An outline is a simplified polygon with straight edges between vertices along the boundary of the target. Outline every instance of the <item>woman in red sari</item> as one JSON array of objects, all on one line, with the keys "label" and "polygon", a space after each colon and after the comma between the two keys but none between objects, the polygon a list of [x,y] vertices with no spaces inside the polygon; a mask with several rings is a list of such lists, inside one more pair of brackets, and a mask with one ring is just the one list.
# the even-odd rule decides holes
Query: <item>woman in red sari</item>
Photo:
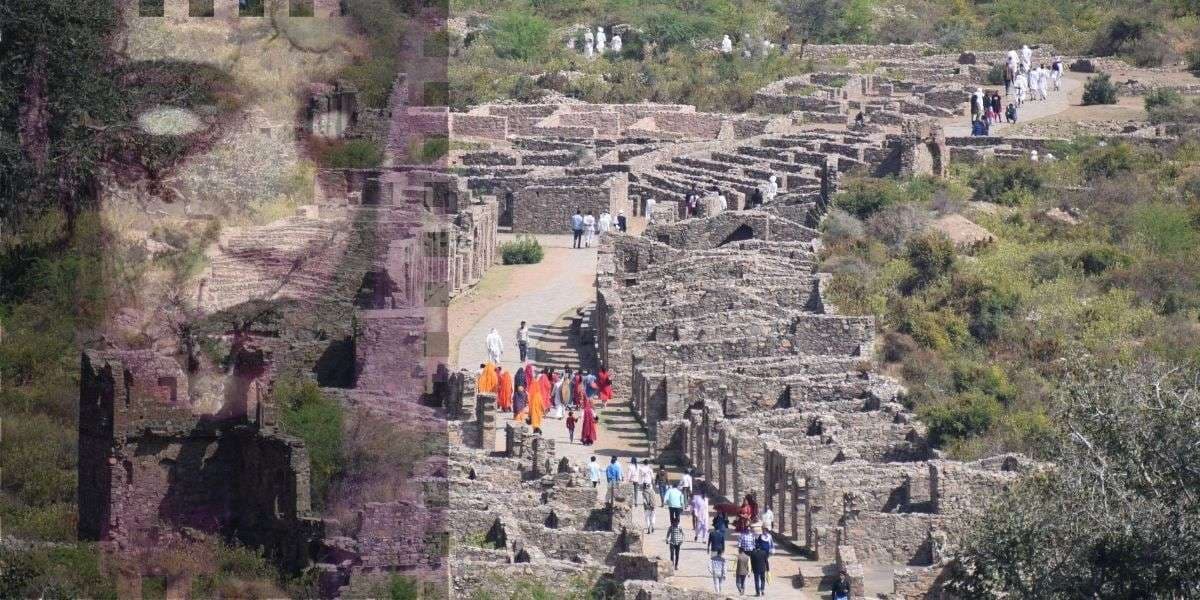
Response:
[{"label": "woman in red sari", "polygon": [[612,382],[606,366],[602,365],[599,370],[596,383],[602,404],[606,409],[608,401],[612,398],[613,393],[612,388]]},{"label": "woman in red sari", "polygon": [[583,418],[580,436],[580,442],[584,445],[591,445],[597,440],[597,431],[595,415],[591,402],[585,399],[584,403]]}]

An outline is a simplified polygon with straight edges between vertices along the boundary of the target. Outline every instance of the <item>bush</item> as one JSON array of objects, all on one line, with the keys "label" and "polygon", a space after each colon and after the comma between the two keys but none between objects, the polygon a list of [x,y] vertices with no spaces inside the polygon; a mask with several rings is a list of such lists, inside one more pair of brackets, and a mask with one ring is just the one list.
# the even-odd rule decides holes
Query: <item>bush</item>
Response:
[{"label": "bush", "polygon": [[1152,111],[1158,108],[1175,106],[1183,103],[1183,96],[1175,89],[1159,87],[1153,89],[1144,96],[1144,106],[1147,111]]},{"label": "bush", "polygon": [[906,246],[906,257],[916,271],[910,283],[910,288],[918,288],[926,286],[950,272],[953,267],[955,258],[955,251],[953,243],[945,235],[935,232],[920,235],[909,240]]},{"label": "bush", "polygon": [[94,544],[81,544],[35,547],[23,550],[15,545],[0,545],[0,598],[78,598],[117,599],[116,574],[104,561],[99,547]]},{"label": "bush", "polygon": [[1101,73],[1089,78],[1085,84],[1083,96],[1083,105],[1094,105],[1117,104],[1117,90],[1115,85],[1111,81],[1110,76],[1106,73]]},{"label": "bush", "polygon": [[493,21],[492,40],[497,56],[524,61],[533,61],[544,57],[547,51],[552,27],[548,21],[539,16],[512,11],[503,13]]},{"label": "bush", "polygon": [[1001,414],[1002,406],[994,397],[978,392],[962,394],[951,400],[941,404],[922,408],[918,414],[928,427],[929,440],[932,445],[939,448],[951,441],[977,436],[988,431]]},{"label": "bush", "polygon": [[1092,44],[1091,53],[1098,56],[1110,56],[1132,52],[1138,43],[1152,35],[1157,29],[1156,24],[1148,19],[1123,15],[1118,15],[1111,20],[1101,29],[1097,32]]},{"label": "bush", "polygon": [[822,222],[822,229],[824,233],[824,238],[827,242],[832,244],[853,242],[863,236],[864,230],[862,222],[842,209],[832,209]]},{"label": "bush", "polygon": [[1034,164],[1028,161],[1014,161],[1003,163],[989,163],[979,168],[970,182],[974,187],[973,200],[1006,205],[1018,205],[1025,194],[1035,194],[1041,190],[1044,184],[1044,178]]},{"label": "bush", "polygon": [[330,143],[318,149],[318,154],[321,164],[327,168],[374,168],[379,166],[383,159],[383,151],[375,142],[364,139],[354,139]]},{"label": "bush", "polygon": [[1115,176],[1132,170],[1137,162],[1137,157],[1131,145],[1122,143],[1094,148],[1080,156],[1080,169],[1082,174],[1090,178],[1102,177],[1111,178]]},{"label": "bush", "polygon": [[1004,85],[1005,69],[1005,65],[998,63],[991,65],[986,75],[986,83],[990,85]]},{"label": "bush", "polygon": [[323,394],[315,382],[307,380],[301,382],[285,379],[275,383],[274,396],[280,411],[279,417],[281,428],[287,433],[302,439],[306,444],[311,464],[312,505],[319,510],[325,506],[326,493],[343,460],[343,415],[339,402]]},{"label": "bush", "polygon": [[1097,275],[1116,267],[1123,267],[1129,265],[1130,257],[1116,247],[1110,246],[1097,246],[1081,250],[1075,260],[1075,265],[1088,275]]},{"label": "bush", "polygon": [[500,248],[503,262],[507,265],[520,264],[535,264],[541,262],[544,255],[544,251],[537,239],[530,235],[521,235],[515,240],[502,244]]}]

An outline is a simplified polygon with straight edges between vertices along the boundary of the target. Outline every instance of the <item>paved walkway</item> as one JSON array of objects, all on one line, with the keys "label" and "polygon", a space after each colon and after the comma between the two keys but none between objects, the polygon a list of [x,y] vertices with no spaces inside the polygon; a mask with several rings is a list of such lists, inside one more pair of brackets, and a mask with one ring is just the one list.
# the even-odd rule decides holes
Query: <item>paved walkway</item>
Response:
[{"label": "paved walkway", "polygon": [[[539,242],[553,251],[547,253],[548,263],[536,269],[538,276],[525,283],[519,294],[507,295],[469,328],[458,344],[458,365],[473,370],[487,358],[483,340],[493,326],[503,335],[506,345],[502,362],[506,368],[516,368],[518,361],[515,334],[521,320],[528,321],[531,333],[532,359],[540,366],[595,368],[593,352],[579,344],[578,325],[580,315],[594,303],[595,249],[572,251],[570,236],[538,236]],[[631,457],[645,457],[648,453],[648,440],[644,431],[633,417],[628,405],[628,390],[617,389],[613,400],[607,408],[599,408],[598,442],[590,447],[569,440],[564,419],[555,419],[548,414],[543,423],[543,434],[555,440],[558,455],[567,457],[575,465],[585,465],[593,455],[603,467],[616,455],[626,471]],[[691,515],[684,514],[685,540],[679,570],[667,582],[682,588],[713,591],[704,541],[692,542]],[[766,598],[789,599],[812,599],[818,596],[794,588],[792,578],[805,565],[806,572],[819,566],[781,548],[771,561],[776,577],[768,587]],[[645,550],[648,555],[669,556],[665,538],[669,517],[665,508],[658,505],[655,509],[656,531],[646,537]],[[729,571],[724,592],[736,597],[734,570],[736,562],[736,541],[731,539],[726,553]],[[498,421],[497,450],[503,450],[503,429],[512,418],[502,416]],[[603,481],[597,489],[597,505],[603,501],[607,486]],[[640,507],[634,511],[639,524],[644,523],[644,513]],[[523,276],[518,267],[509,276]],[[753,592],[753,579],[748,577],[749,592]],[[676,480],[680,474],[676,471],[671,476]]]},{"label": "paved walkway", "polygon": [[[576,250],[571,249],[571,235],[538,235],[537,240],[548,250],[543,264],[511,268],[508,276],[526,278],[520,293],[491,309],[470,326],[459,342],[456,355],[459,367],[475,370],[487,359],[485,340],[492,327],[496,328],[504,340],[502,366],[510,370],[520,365],[516,334],[522,320],[527,321],[530,327],[531,344],[536,345],[546,332],[544,328],[566,312],[595,298],[594,283],[596,268],[596,248]],[[501,243],[514,237],[503,233],[500,237]],[[537,274],[526,277],[526,272]]]},{"label": "paved walkway", "polygon": [[[1047,100],[1027,101],[1018,109],[1018,125],[1064,112],[1081,103],[1083,85],[1086,80],[1086,75],[1067,71],[1061,81],[1059,92],[1049,88],[1047,94]],[[969,136],[971,132],[970,119],[969,115],[942,119],[946,135],[951,136]],[[1004,136],[1006,130],[1015,126],[1002,123],[991,125],[990,134],[996,136]],[[1002,95],[1003,106],[1007,107],[1009,103],[1015,101],[1015,95],[1006,97]],[[1003,85],[983,85],[984,90],[998,89],[1003,92]]]}]

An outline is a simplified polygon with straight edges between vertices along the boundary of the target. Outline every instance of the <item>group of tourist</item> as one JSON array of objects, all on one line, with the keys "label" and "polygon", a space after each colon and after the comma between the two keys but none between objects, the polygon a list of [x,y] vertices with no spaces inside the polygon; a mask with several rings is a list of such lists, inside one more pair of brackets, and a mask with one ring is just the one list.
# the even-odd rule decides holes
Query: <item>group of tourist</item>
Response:
[{"label": "group of tourist", "polygon": [[625,232],[627,228],[627,220],[623,210],[619,212],[615,220],[611,214],[606,209],[602,210],[598,219],[591,210],[585,215],[578,208],[571,218],[571,225],[573,236],[573,249],[589,248],[598,235],[606,233],[615,225],[618,231]]},{"label": "group of tourist", "polygon": [[[621,35],[614,33],[610,42],[603,26],[597,26],[594,35],[590,28],[586,29],[583,38],[583,51],[587,58],[591,59],[598,55],[603,55],[610,51],[614,54],[618,54],[622,51],[623,43]],[[568,50],[576,51],[577,41],[575,36],[568,37],[567,46]]]},{"label": "group of tourist", "polygon": [[[762,38],[759,43],[756,44],[748,33],[743,33],[741,37],[741,53],[743,58],[750,59],[754,57],[757,51],[758,56],[764,58],[770,55],[776,49],[776,45],[766,38]],[[734,49],[734,44],[730,35],[725,34],[722,39],[719,46],[719,50],[721,54],[727,57],[731,57]],[[786,53],[787,35],[781,39],[780,50]]]},{"label": "group of tourist", "polygon": [[1063,75],[1063,63],[1061,58],[1055,58],[1049,68],[1045,64],[1033,65],[1033,51],[1027,44],[1019,50],[1009,50],[1003,70],[1005,96],[1011,98],[1006,108],[998,90],[988,92],[979,87],[969,98],[972,122],[972,136],[989,136],[991,124],[1005,122],[1010,124],[1018,122],[1018,109],[1027,101],[1047,100],[1050,87],[1057,92],[1060,88],[1060,81]]}]

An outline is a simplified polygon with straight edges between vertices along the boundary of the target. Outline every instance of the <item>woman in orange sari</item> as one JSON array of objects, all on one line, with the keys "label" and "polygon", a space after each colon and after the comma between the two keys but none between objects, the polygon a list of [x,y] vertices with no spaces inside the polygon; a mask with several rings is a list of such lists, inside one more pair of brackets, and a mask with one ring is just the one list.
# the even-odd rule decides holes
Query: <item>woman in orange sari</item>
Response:
[{"label": "woman in orange sari", "polygon": [[514,385],[512,373],[507,371],[503,371],[500,378],[497,395],[497,399],[498,409],[506,411],[511,410],[514,391]]},{"label": "woman in orange sari", "polygon": [[477,389],[479,393],[496,393],[498,386],[498,379],[496,373],[496,366],[489,362],[481,365],[481,370],[477,382]]},{"label": "woman in orange sari", "polygon": [[542,420],[544,413],[544,407],[543,396],[541,392],[541,386],[539,382],[535,382],[530,388],[529,398],[528,423],[533,427],[535,432],[540,433],[541,429]]}]

